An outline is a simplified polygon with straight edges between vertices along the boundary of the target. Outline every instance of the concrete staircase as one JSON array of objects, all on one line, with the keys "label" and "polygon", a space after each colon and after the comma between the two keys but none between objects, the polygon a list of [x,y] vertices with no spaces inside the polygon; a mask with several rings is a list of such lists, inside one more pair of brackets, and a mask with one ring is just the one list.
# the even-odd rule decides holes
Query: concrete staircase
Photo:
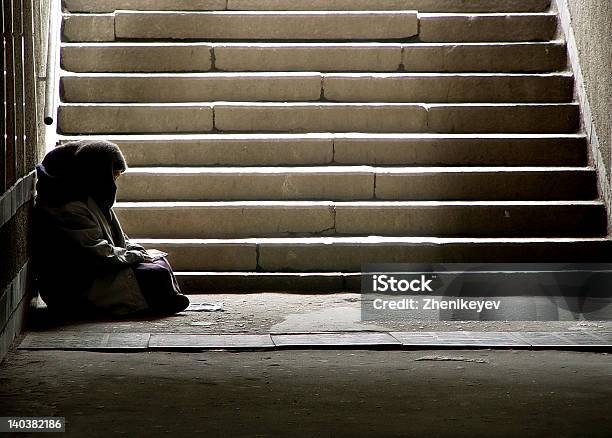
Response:
[{"label": "concrete staircase", "polygon": [[549,12],[550,0],[101,0],[64,0],[61,94],[58,122],[61,140],[103,138],[119,143],[132,168],[120,179],[118,213],[130,237],[168,252],[186,290],[335,290],[359,288],[359,270],[363,262],[603,261],[611,258],[604,205],[598,196],[596,174],[589,164],[586,138],[579,130],[579,106],[573,99],[573,77],[566,67],[565,43],[556,39],[556,14]]}]

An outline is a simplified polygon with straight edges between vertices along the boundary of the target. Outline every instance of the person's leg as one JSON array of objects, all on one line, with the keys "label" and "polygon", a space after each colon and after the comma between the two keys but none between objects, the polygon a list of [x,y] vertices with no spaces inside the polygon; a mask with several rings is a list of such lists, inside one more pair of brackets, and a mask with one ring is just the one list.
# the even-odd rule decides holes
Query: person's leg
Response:
[{"label": "person's leg", "polygon": [[158,260],[148,263],[140,263],[134,266],[133,269],[141,290],[153,312],[158,313],[175,313],[184,310],[189,304],[188,298],[181,294],[169,264],[163,260]]},{"label": "person's leg", "polygon": [[172,269],[169,263],[165,257],[161,257],[163,258],[156,260],[156,263],[165,267],[169,273],[176,293],[182,293],[180,287]]}]

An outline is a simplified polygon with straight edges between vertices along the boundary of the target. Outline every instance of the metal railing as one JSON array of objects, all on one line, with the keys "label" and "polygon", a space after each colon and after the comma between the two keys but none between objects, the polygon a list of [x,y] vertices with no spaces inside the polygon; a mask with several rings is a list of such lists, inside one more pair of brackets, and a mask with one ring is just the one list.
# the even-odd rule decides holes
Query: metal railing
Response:
[{"label": "metal railing", "polygon": [[49,5],[49,20],[47,38],[47,53],[46,76],[46,86],[44,116],[44,122],[47,126],[53,124],[55,118],[57,89],[57,80],[56,76],[57,72],[57,63],[59,51],[58,48],[60,36],[59,35],[59,30],[61,27],[61,9],[60,0],[50,0]]}]

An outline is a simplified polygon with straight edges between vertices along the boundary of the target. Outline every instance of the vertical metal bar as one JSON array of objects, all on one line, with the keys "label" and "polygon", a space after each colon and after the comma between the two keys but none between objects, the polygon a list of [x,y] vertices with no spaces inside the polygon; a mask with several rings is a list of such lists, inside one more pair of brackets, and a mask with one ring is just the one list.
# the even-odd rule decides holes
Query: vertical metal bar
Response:
[{"label": "vertical metal bar", "polygon": [[12,0],[5,0],[3,4],[4,16],[5,53],[6,85],[5,93],[6,105],[6,158],[5,187],[11,187],[15,181],[15,97],[14,70],[14,58],[13,7]]},{"label": "vertical metal bar", "polygon": [[4,193],[6,190],[5,182],[7,141],[6,136],[6,115],[7,111],[6,102],[6,77],[5,68],[6,44],[4,14],[4,5],[7,0],[2,0],[1,23],[0,25],[2,29],[2,53],[0,57],[0,69],[2,72],[2,107],[0,111],[0,134],[1,138],[0,161],[0,194]]},{"label": "vertical metal bar", "polygon": [[37,162],[38,148],[38,122],[36,57],[34,36],[35,32],[34,27],[33,0],[23,0],[24,65],[25,109],[24,107],[25,121],[25,166],[26,172],[33,170]]},{"label": "vertical metal bar", "polygon": [[55,117],[56,89],[56,70],[58,50],[58,41],[60,37],[58,31],[60,25],[61,13],[57,0],[50,0],[49,7],[49,24],[48,29],[47,52],[46,85],[44,120],[45,124],[52,125]]},{"label": "vertical metal bar", "polygon": [[13,24],[14,46],[15,95],[15,177],[18,179],[25,175],[25,151],[24,138],[25,134],[24,129],[24,103],[25,99],[24,92],[23,43],[22,13],[23,14],[22,0],[13,0]]}]

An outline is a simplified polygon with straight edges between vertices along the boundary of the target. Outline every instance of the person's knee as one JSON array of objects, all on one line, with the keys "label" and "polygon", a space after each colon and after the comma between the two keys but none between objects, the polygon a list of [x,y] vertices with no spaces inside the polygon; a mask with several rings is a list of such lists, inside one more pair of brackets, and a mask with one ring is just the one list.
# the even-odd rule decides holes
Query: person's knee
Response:
[{"label": "person's knee", "polygon": [[135,270],[138,271],[146,272],[150,272],[153,274],[165,274],[169,271],[168,270],[165,266],[152,262],[153,263],[148,263],[144,262],[146,263],[141,263],[135,266]]}]

